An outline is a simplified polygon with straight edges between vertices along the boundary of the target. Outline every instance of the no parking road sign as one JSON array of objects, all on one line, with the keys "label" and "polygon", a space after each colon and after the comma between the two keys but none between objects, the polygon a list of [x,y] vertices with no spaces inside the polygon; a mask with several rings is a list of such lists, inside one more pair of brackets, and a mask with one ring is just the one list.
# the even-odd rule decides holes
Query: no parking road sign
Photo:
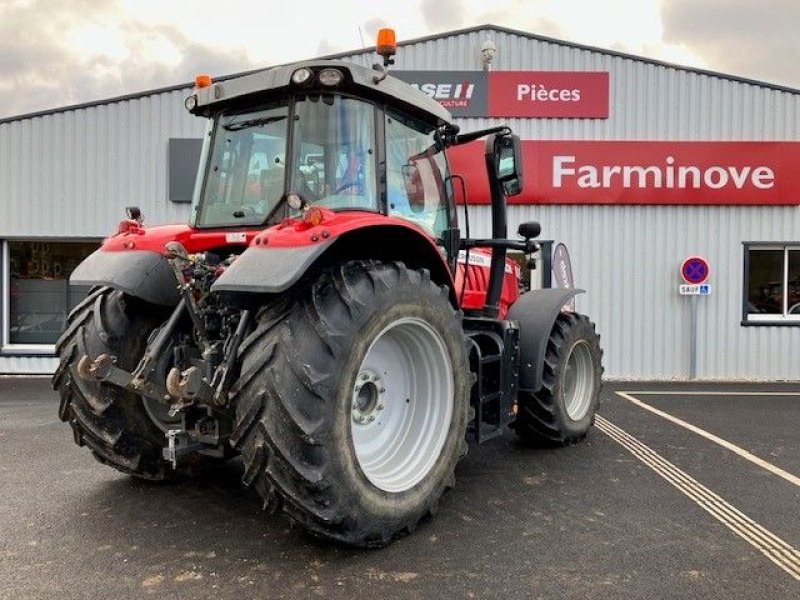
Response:
[{"label": "no parking road sign", "polygon": [[684,260],[681,267],[681,276],[687,284],[696,285],[703,284],[708,278],[710,271],[709,264],[704,258],[697,256],[691,256]]},{"label": "no parking road sign", "polygon": [[697,356],[697,296],[710,296],[712,287],[706,282],[710,273],[709,263],[704,258],[697,256],[690,256],[683,261],[680,271],[685,284],[679,286],[680,295],[690,297],[690,320],[689,361],[689,378],[693,380],[696,376]]}]

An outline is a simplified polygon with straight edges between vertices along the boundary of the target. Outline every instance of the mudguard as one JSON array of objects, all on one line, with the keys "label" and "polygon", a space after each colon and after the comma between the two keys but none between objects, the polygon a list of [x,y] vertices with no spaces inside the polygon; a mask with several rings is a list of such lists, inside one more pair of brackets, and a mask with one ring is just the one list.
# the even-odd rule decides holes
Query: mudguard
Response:
[{"label": "mudguard", "polygon": [[169,306],[175,306],[180,299],[175,275],[165,258],[161,254],[144,250],[110,251],[99,249],[87,257],[73,272],[69,283],[77,285],[107,285],[154,304]]},{"label": "mudguard", "polygon": [[506,318],[517,322],[520,329],[519,344],[520,348],[519,389],[534,393],[541,389],[545,355],[550,334],[561,309],[567,301],[585,291],[578,289],[552,288],[554,289],[532,290],[521,295],[508,311]]},{"label": "mudguard", "polygon": [[238,257],[214,283],[211,288],[212,292],[229,292],[278,293],[291,287],[328,248],[334,241],[330,240],[312,245],[295,247],[249,248]]}]

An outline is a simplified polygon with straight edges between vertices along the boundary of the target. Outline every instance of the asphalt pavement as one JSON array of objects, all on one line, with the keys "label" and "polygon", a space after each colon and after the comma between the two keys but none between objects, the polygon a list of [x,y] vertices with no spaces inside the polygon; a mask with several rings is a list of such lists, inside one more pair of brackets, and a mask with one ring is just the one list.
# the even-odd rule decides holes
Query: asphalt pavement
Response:
[{"label": "asphalt pavement", "polygon": [[0,378],[0,599],[57,598],[329,598],[800,598],[800,436],[800,385],[607,384],[597,425],[582,444],[558,449],[528,449],[517,444],[512,433],[479,446],[473,445],[457,471],[457,487],[446,496],[435,519],[384,550],[354,550],[314,540],[280,517],[264,513],[257,495],[240,484],[241,464],[235,460],[198,480],[163,485],[138,481],[97,463],[86,449],[73,444],[70,427],[57,419],[57,398],[46,379]]}]

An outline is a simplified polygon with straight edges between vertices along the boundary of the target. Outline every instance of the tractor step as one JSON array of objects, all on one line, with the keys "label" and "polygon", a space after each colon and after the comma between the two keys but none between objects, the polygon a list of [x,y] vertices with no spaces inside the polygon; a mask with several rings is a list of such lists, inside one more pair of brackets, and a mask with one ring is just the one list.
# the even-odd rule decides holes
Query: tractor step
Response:
[{"label": "tractor step", "polygon": [[471,404],[475,411],[475,415],[468,432],[474,434],[476,441],[481,443],[502,435],[514,417],[513,410],[516,400],[518,381],[519,341],[519,329],[509,321],[478,317],[464,319],[465,331],[470,342],[470,367],[476,377],[471,394]]}]

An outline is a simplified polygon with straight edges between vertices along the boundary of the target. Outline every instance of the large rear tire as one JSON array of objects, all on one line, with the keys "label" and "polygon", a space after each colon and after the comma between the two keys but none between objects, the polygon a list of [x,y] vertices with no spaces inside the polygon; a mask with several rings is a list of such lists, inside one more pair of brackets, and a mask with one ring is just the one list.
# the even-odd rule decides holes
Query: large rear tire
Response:
[{"label": "large rear tire", "polygon": [[242,343],[241,377],[232,391],[238,414],[232,440],[242,454],[245,465],[244,481],[261,493],[266,505],[281,509],[293,521],[315,535],[356,546],[380,547],[415,529],[419,523],[433,514],[443,493],[454,485],[454,466],[465,453],[469,384],[468,357],[459,317],[449,303],[447,290],[431,282],[427,271],[413,271],[400,264],[350,262],[323,273],[315,280],[258,312],[256,330]]},{"label": "large rear tire", "polygon": [[51,382],[60,395],[59,417],[71,425],[76,443],[80,446],[87,446],[98,461],[122,472],[144,479],[159,480],[172,476],[174,472],[162,458],[168,415],[156,400],[145,398],[112,385],[83,379],[77,375],[77,363],[85,353],[94,358],[104,353],[116,357],[118,367],[130,371],[136,367],[151,333],[165,318],[163,310],[107,287],[94,289],[69,315],[66,328],[56,347],[60,362]]},{"label": "large rear tire", "polygon": [[600,397],[602,372],[600,339],[595,330],[595,326],[586,316],[572,313],[561,313],[556,320],[549,338],[545,357],[542,387],[536,394],[521,392],[518,398],[518,414],[513,426],[522,442],[534,445],[563,445],[577,442],[584,438],[593,424]]}]

